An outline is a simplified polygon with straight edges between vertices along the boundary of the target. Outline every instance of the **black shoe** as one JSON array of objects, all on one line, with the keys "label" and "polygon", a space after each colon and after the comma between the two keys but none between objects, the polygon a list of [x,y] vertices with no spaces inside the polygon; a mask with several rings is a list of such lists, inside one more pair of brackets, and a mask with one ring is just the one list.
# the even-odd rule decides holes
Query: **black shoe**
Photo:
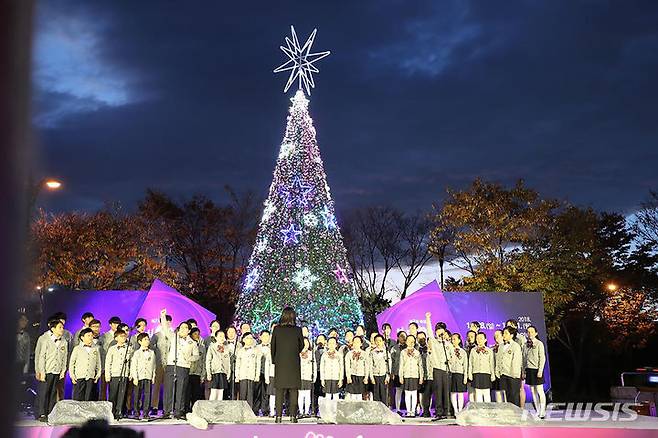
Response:
[{"label": "black shoe", "polygon": [[150,416],[157,416],[158,414],[158,410],[154,408],[152,408],[149,413]]},{"label": "black shoe", "polygon": [[38,421],[46,423],[47,421],[47,416],[44,415],[37,418]]},{"label": "black shoe", "polygon": [[292,415],[294,416],[291,416],[291,422],[294,423],[298,423],[298,419],[296,415]]},{"label": "black shoe", "polygon": [[430,418],[431,416],[429,412],[423,412],[422,417],[425,418]]},{"label": "black shoe", "polygon": [[282,417],[280,416],[276,416],[275,419],[275,423],[281,423],[282,421]]}]

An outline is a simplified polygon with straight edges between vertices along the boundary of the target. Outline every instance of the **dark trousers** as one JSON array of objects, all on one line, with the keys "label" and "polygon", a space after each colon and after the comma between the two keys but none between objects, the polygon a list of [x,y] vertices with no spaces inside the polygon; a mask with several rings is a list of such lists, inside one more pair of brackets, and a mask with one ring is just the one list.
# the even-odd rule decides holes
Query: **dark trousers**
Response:
[{"label": "dark trousers", "polygon": [[[189,380],[189,368],[184,368],[179,366],[167,365],[165,370],[164,389],[164,415],[184,415],[186,411]],[[176,373],[176,378],[174,382],[174,369]]]},{"label": "dark trousers", "polygon": [[265,382],[265,375],[261,374],[259,381],[255,383],[254,398],[254,404],[253,408],[256,415],[260,410],[265,416],[269,415],[269,405],[268,386]]},{"label": "dark trousers", "polygon": [[256,382],[247,379],[243,379],[239,381],[239,400],[245,400],[253,410],[254,406],[254,387]]},{"label": "dark trousers", "polygon": [[520,389],[521,381],[519,378],[515,378],[504,375],[500,376],[500,389],[506,392],[506,401],[512,403],[520,407]]},{"label": "dark trousers", "polygon": [[427,380],[422,387],[422,393],[421,391],[422,397],[421,404],[423,412],[423,416],[430,416],[430,411],[431,403],[433,388],[433,380]]},{"label": "dark trousers", "polygon": [[134,390],[134,403],[133,408],[138,415],[140,410],[144,410],[144,414],[147,414],[151,405],[152,380],[147,379],[143,379],[138,381],[138,386],[133,386]]},{"label": "dark trousers", "polygon": [[438,416],[445,416],[449,414],[450,410],[450,396],[449,392],[450,388],[450,383],[449,374],[445,371],[434,367],[433,372],[433,386],[432,391],[434,395],[436,408],[435,415]]},{"label": "dark trousers", "polygon": [[388,391],[387,386],[385,383],[386,376],[374,376],[375,382],[373,386],[373,400],[383,402],[385,405],[387,402]]},{"label": "dark trousers", "polygon": [[319,397],[325,396],[325,394],[322,387],[321,382],[321,381],[319,374],[314,384],[313,390],[312,401],[312,413],[314,414],[318,412],[318,401]]},{"label": "dark trousers", "polygon": [[283,402],[287,392],[289,396],[289,400],[288,411],[290,416],[297,416],[298,393],[298,389],[292,389],[276,388],[275,400],[276,416],[282,416],[283,408]]},{"label": "dark trousers", "polygon": [[72,396],[74,401],[95,401],[94,395],[97,391],[93,389],[98,386],[94,381],[94,379],[78,379],[76,384],[73,387],[73,392]]},{"label": "dark trousers", "polygon": [[116,417],[122,415],[125,411],[128,377],[112,377],[109,383],[109,400],[113,405],[113,412]]},{"label": "dark trousers", "polygon": [[188,394],[188,406],[187,410],[191,412],[192,408],[194,404],[197,400],[204,399],[203,386],[202,388],[201,376],[197,375],[189,375]]},{"label": "dark trousers", "polygon": [[36,417],[46,416],[51,412],[57,401],[57,384],[59,380],[59,374],[45,374],[45,382],[39,382],[38,399],[37,397],[38,408]]}]

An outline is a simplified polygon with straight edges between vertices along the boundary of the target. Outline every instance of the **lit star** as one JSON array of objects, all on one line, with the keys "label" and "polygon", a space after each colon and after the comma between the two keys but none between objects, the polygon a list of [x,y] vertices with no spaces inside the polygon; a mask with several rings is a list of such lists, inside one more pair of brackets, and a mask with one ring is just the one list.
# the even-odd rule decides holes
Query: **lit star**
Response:
[{"label": "lit star", "polygon": [[295,224],[291,223],[288,228],[281,229],[280,231],[283,235],[284,244],[297,244],[299,241],[299,236],[303,232],[297,228]]},{"label": "lit star", "polygon": [[293,179],[291,188],[281,187],[278,192],[284,197],[285,201],[286,207],[290,209],[293,205],[298,206],[306,209],[309,205],[310,198],[311,198],[315,189],[312,184],[304,183],[297,174]]},{"label": "lit star", "polygon": [[325,228],[328,230],[337,228],[336,220],[335,216],[329,209],[326,205],[325,205],[321,213],[324,223]]},{"label": "lit star", "polygon": [[349,280],[341,266],[337,264],[336,267],[337,269],[332,272],[336,275],[336,277],[338,282],[342,284],[347,283],[348,283]]},{"label": "lit star", "polygon": [[260,275],[257,269],[252,269],[248,274],[245,279],[244,288],[246,290],[252,290],[254,287]]},{"label": "lit star", "polygon": [[285,39],[287,47],[280,46],[280,49],[288,56],[289,60],[275,69],[274,73],[286,71],[290,70],[290,76],[284,89],[284,93],[288,91],[292,84],[297,80],[299,89],[305,88],[308,95],[310,95],[310,89],[315,86],[312,74],[320,72],[313,64],[319,60],[329,55],[331,51],[326,51],[314,53],[309,53],[318,29],[314,29],[304,45],[301,47],[293,25],[291,29],[292,38],[286,37]]}]

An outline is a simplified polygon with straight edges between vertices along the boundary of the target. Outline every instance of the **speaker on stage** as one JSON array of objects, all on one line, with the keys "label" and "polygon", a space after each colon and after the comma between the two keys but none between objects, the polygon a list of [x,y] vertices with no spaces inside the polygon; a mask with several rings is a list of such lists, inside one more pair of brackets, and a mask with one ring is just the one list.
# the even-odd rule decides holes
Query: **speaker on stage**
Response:
[{"label": "speaker on stage", "polygon": [[192,413],[195,416],[201,418],[209,424],[217,423],[244,424],[257,423],[258,419],[251,408],[245,400],[240,400],[236,401],[230,400],[198,400],[193,406]]},{"label": "speaker on stage", "polygon": [[525,425],[534,424],[531,415],[524,415],[524,410],[513,404],[508,402],[501,403],[493,402],[486,403],[484,402],[470,402],[462,411],[456,414],[456,421],[459,426],[472,426]]},{"label": "speaker on stage", "polygon": [[375,401],[330,400],[324,397],[320,397],[318,402],[321,419],[323,423],[342,424],[402,424],[402,420],[400,416],[394,413],[381,402]]},{"label": "speaker on stage", "polygon": [[104,419],[113,424],[114,420],[112,410],[112,403],[108,401],[86,401],[60,400],[56,404],[51,412],[48,416],[48,425],[81,425],[92,419]]}]

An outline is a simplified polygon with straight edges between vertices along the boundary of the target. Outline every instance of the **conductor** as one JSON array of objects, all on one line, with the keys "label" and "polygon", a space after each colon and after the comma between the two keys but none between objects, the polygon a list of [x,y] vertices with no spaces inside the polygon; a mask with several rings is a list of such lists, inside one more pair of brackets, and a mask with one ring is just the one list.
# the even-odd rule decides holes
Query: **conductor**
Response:
[{"label": "conductor", "polygon": [[293,423],[297,423],[297,414],[298,392],[301,386],[301,375],[300,354],[304,346],[302,331],[296,324],[296,311],[290,307],[286,307],[282,312],[279,323],[273,330],[271,344],[272,363],[275,367],[275,393],[276,423],[281,423],[282,417],[282,409],[285,393],[289,391],[289,414]]}]

